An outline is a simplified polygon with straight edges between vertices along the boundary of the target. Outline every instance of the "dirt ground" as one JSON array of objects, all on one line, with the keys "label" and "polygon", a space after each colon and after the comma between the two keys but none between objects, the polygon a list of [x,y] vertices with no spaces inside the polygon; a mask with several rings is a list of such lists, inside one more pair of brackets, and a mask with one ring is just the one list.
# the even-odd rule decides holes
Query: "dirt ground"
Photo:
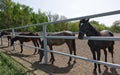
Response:
[{"label": "dirt ground", "polygon": [[[29,71],[31,71],[35,73],[36,75],[120,75],[120,69],[108,67],[107,68],[102,65],[101,66],[102,73],[100,74],[97,71],[97,74],[93,74],[93,70],[94,66],[93,63],[84,61],[85,60],[76,59],[77,62],[75,63],[71,62],[71,65],[68,65],[67,63],[69,59],[69,57],[56,54],[54,54],[55,60],[56,60],[53,66],[52,64],[48,62],[48,65],[44,64],[44,58],[41,63],[38,63],[39,57],[39,55],[38,54],[34,55],[33,56],[34,50],[33,48],[24,47],[23,53],[21,55],[20,50],[21,50],[19,45],[16,45],[15,49],[17,50],[13,51],[13,47],[7,47],[7,42],[3,42],[3,47],[2,45],[0,50],[1,50],[7,54],[8,54],[14,58],[16,60],[29,69]],[[76,39],[76,43],[77,53],[78,56],[86,57],[87,58],[92,59],[92,54],[90,50],[88,45],[87,44],[87,40],[80,40]],[[114,63],[116,64],[120,64],[120,52],[119,47],[120,49],[119,45],[120,47],[120,41],[115,41],[114,50]],[[60,46],[54,46],[54,50],[66,53],[69,53],[69,50],[66,44],[64,44]],[[109,52],[108,54],[108,62],[112,62],[111,58],[111,54]],[[101,60],[104,61],[104,54],[102,50],[101,51]],[[26,45],[33,45],[32,42],[27,42],[29,43],[23,43]],[[50,53],[48,53],[48,61],[50,58]],[[120,36],[120,34],[116,33],[118,34],[115,34],[115,36]],[[7,39],[2,39],[5,40]]]}]

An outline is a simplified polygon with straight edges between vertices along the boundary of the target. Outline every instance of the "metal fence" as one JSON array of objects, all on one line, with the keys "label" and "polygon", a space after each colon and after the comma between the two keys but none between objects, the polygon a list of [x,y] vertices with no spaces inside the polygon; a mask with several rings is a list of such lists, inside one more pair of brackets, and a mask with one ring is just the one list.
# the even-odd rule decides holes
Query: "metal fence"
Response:
[{"label": "metal fence", "polygon": [[[120,68],[120,65],[118,64],[114,64],[106,62],[94,60],[79,56],[72,55],[56,51],[52,50],[54,51],[48,50],[47,49],[47,38],[59,38],[63,39],[61,38],[67,39],[77,39],[77,36],[73,37],[75,36],[69,36],[66,38],[66,36],[47,36],[46,27],[47,24],[52,24],[60,22],[65,22],[79,20],[86,18],[93,18],[107,16],[111,15],[120,14],[120,10],[116,10],[118,11],[115,11],[103,13],[92,15],[91,15],[80,17],[68,19],[54,22],[48,22],[36,24],[33,24],[19,27],[6,29],[1,30],[1,31],[8,30],[12,30],[12,34],[13,32],[12,36],[26,37],[30,38],[28,37],[32,38],[30,37],[35,38],[43,38],[44,40],[44,56],[45,54],[44,60],[46,65],[48,63],[47,52],[53,52],[54,53],[63,55],[79,59],[84,60],[89,62],[98,63],[96,64],[101,64],[112,67],[116,68]],[[27,27],[35,26],[39,26],[39,25],[43,26],[43,32],[42,36],[35,36],[37,37],[33,36],[35,37],[31,36],[24,36],[14,35],[15,31],[15,29],[19,29]],[[111,40],[120,41],[120,37],[84,37],[84,40]]]}]

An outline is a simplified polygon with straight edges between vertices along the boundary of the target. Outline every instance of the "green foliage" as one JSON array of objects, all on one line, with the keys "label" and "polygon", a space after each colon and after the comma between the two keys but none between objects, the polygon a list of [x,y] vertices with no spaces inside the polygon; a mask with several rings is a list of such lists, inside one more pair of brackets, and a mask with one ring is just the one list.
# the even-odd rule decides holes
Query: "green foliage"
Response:
[{"label": "green foliage", "polygon": [[79,22],[69,22],[68,26],[68,30],[75,32],[78,32],[79,30]]},{"label": "green foliage", "polygon": [[115,21],[111,27],[111,31],[118,33],[120,33],[120,20],[116,20],[118,21]]},{"label": "green foliage", "polygon": [[[45,22],[47,22],[47,18],[46,14],[42,12],[39,10],[38,13],[33,12],[33,9],[28,6],[19,4],[19,3],[12,2],[11,0],[1,0],[3,4],[0,3],[0,11],[1,9],[0,14],[0,29],[12,28],[14,27],[23,26],[27,25],[40,23]],[[36,31],[41,31],[41,27],[35,27],[31,28],[32,27],[28,28],[21,29],[18,31],[34,31],[38,30]],[[1,7],[4,3],[4,7],[5,8]]]},{"label": "green foliage", "polygon": [[93,25],[93,28],[94,26],[97,30],[101,31],[102,30],[110,30],[110,28],[105,26],[104,24],[98,24],[100,23],[96,21],[91,21],[90,23],[92,24],[90,25]]},{"label": "green foliage", "polygon": [[26,69],[22,66],[16,62],[10,57],[9,57],[6,55],[0,52],[0,75],[32,75],[32,73],[28,73],[27,70],[28,69]]}]

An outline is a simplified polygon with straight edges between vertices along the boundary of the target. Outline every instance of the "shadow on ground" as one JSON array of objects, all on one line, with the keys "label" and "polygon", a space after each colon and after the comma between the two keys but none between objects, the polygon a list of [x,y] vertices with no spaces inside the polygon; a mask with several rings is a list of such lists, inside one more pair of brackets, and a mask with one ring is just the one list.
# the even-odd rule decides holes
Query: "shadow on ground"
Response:
[{"label": "shadow on ground", "polygon": [[75,64],[75,63],[68,65],[64,67],[59,67],[55,65],[51,64],[39,64],[39,62],[35,62],[32,64],[32,68],[35,70],[39,70],[38,69],[43,71],[49,74],[49,75],[56,74],[63,74],[67,73],[72,69]]}]

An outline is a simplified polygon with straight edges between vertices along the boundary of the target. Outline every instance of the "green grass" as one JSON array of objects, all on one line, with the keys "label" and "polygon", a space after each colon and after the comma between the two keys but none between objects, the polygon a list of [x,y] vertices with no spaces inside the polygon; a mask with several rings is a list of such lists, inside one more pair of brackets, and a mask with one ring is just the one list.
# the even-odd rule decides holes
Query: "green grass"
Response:
[{"label": "green grass", "polygon": [[18,63],[14,60],[12,60],[14,59],[9,56],[1,52],[0,53],[0,75],[34,75],[32,73],[28,72],[28,70],[24,67]]}]

